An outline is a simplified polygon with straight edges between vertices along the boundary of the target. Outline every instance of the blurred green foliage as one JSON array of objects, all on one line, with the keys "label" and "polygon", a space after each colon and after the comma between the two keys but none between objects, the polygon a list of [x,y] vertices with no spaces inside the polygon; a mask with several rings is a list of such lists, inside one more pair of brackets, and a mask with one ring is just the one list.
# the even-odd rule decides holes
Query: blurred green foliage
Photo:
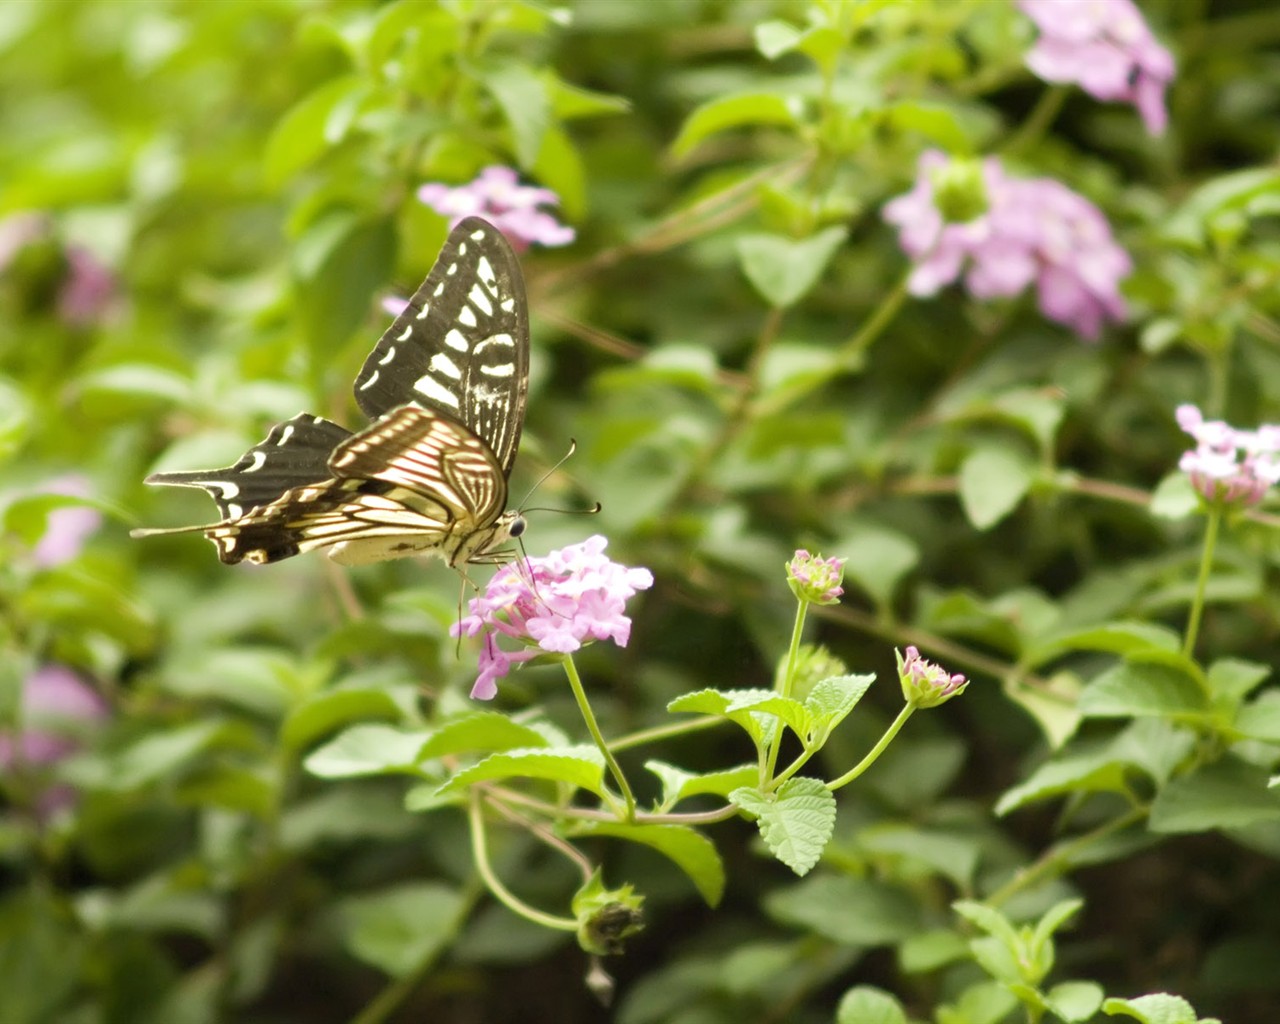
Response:
[{"label": "blurred green foliage", "polygon": [[[607,735],[669,724],[667,702],[691,690],[769,688],[792,621],[783,563],[801,545],[849,558],[844,603],[811,616],[811,637],[878,683],[820,755],[828,778],[854,765],[901,707],[892,647],[911,643],[974,680],[963,697],[915,720],[859,783],[838,792],[837,831],[808,878],[795,879],[735,820],[710,830],[725,869],[686,878],[654,849],[579,836],[610,879],[644,893],[647,929],[611,961],[623,1022],[903,1020],[980,1024],[1032,1011],[1080,1021],[1099,1011],[1194,1021],[1169,992],[1237,1024],[1275,1020],[1280,801],[1266,783],[1280,761],[1276,691],[1277,519],[1262,512],[1229,525],[1218,542],[1196,661],[1180,643],[1200,559],[1204,523],[1173,473],[1187,442],[1172,414],[1186,400],[1242,426],[1280,420],[1278,13],[1267,2],[1144,2],[1142,11],[1179,60],[1166,136],[1147,137],[1133,109],[1039,82],[1021,62],[1035,31],[1013,4],[975,0],[757,2],[577,0],[560,7],[500,1],[11,2],[0,8],[0,216],[22,239],[0,275],[0,721],[19,732],[22,684],[39,665],[70,665],[111,707],[56,764],[8,764],[0,829],[0,1018],[5,1024],[602,1019],[571,936],[530,926],[483,895],[461,814],[437,805],[443,762],[414,768],[413,740],[467,707],[474,651],[454,655],[457,579],[436,561],[339,570],[315,554],[266,567],[224,567],[199,535],[130,541],[130,526],[207,522],[205,495],[143,488],[148,471],[224,465],[302,408],[354,426],[353,375],[387,321],[376,299],[414,286],[431,266],[448,226],[413,195],[422,182],[460,183],[499,163],[556,192],[578,243],[523,256],[534,330],[529,416],[512,490],[520,497],[576,437],[578,453],[543,485],[538,504],[605,507],[594,521],[535,512],[526,540],[535,555],[600,531],[619,562],[650,567],[658,583],[634,603],[631,646],[587,650],[579,665]],[[1125,285],[1131,321],[1089,346],[1020,299],[980,304],[954,288],[920,301],[900,291],[908,264],[879,208],[911,186],[922,149],[999,155],[1013,173],[1054,177],[1100,206],[1137,267]],[[575,879],[529,832],[494,830],[491,856],[509,886],[540,905],[567,906]],[[576,709],[556,669],[532,666],[506,682],[497,709],[578,735]],[[751,749],[728,727],[671,741],[661,759],[695,774],[738,766]],[[33,554],[63,509],[87,507],[104,517],[79,554],[52,563]],[[68,287],[85,252],[113,283],[69,311]],[[335,737],[381,758],[376,774],[334,769]],[[1009,962],[1020,942],[1035,950],[1035,970]]]}]

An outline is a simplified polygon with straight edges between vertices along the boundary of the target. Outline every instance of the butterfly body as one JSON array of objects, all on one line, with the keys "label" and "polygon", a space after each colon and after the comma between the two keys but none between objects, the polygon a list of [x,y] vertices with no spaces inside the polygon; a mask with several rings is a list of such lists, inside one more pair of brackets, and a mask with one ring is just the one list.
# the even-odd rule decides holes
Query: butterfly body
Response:
[{"label": "butterfly body", "polygon": [[507,482],[517,449],[525,411],[528,374],[528,318],[522,279],[514,253],[498,230],[479,218],[466,218],[452,230],[432,271],[369,355],[354,384],[356,403],[373,421],[355,434],[330,421],[304,413],[274,427],[266,438],[226,469],[152,474],[148,483],[203,487],[213,498],[222,517],[218,523],[169,531],[136,531],[142,535],[201,530],[215,545],[223,563],[268,563],[321,548],[337,563],[355,565],[413,555],[438,554],[453,567],[502,560],[504,543],[524,530],[520,514],[506,511]]}]

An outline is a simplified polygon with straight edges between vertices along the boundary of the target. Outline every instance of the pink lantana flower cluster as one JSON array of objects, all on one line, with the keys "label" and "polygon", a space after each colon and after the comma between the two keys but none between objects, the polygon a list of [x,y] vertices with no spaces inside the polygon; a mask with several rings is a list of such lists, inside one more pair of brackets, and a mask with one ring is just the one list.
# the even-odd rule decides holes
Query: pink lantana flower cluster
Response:
[{"label": "pink lantana flower cluster", "polygon": [[62,241],[54,221],[46,213],[28,211],[10,215],[0,221],[0,277],[19,269],[25,250],[45,246],[58,262],[55,295],[55,312],[65,325],[78,328],[94,326],[108,317],[119,298],[119,284],[113,271],[89,249],[80,243]]},{"label": "pink lantana flower cluster", "polygon": [[786,566],[788,583],[792,591],[799,600],[820,605],[836,604],[843,593],[842,584],[845,559],[833,557],[824,559],[821,555],[814,555],[803,549],[798,549]]},{"label": "pink lantana flower cluster", "polygon": [[481,171],[477,179],[455,188],[441,183],[422,184],[417,193],[419,200],[450,220],[451,228],[467,216],[481,216],[498,228],[519,252],[534,243],[546,246],[561,246],[571,243],[575,237],[574,229],[559,223],[553,215],[539,208],[543,205],[558,205],[559,197],[552,190],[520,184],[516,170],[502,166],[490,166]]},{"label": "pink lantana flower cluster", "polygon": [[1237,429],[1220,420],[1205,420],[1200,408],[1185,403],[1176,410],[1177,423],[1196,440],[1196,447],[1182,454],[1178,467],[1188,475],[1197,492],[1210,504],[1245,508],[1259,504],[1270,487],[1280,481],[1280,426],[1265,425],[1254,431]]},{"label": "pink lantana flower cluster", "polygon": [[[483,593],[469,602],[469,614],[452,628],[452,635],[484,635],[479,661],[480,672],[471,692],[473,699],[489,700],[496,696],[497,684],[516,665],[544,653],[570,654],[593,640],[611,640],[619,646],[627,646],[632,621],[624,614],[627,600],[655,582],[646,568],[631,568],[612,562],[604,553],[608,539],[597,535],[542,557],[532,557],[507,565],[494,576]],[[498,645],[499,636],[510,637],[524,646],[511,652]]]},{"label": "pink lantana flower cluster", "polygon": [[928,708],[935,707],[962,693],[969,683],[963,674],[949,672],[941,666],[922,657],[916,647],[908,646],[904,653],[895,651],[904,699],[915,708]]},{"label": "pink lantana flower cluster", "polygon": [[1014,296],[1035,283],[1041,312],[1049,319],[1067,325],[1083,337],[1096,341],[1105,320],[1122,321],[1127,309],[1117,286],[1133,267],[1128,253],[1115,242],[1105,216],[1091,202],[1051,178],[1010,179],[996,157],[988,158],[981,164],[981,182],[986,192],[986,212],[962,223],[949,222],[938,204],[934,180],[948,169],[949,159],[936,150],[921,155],[917,180],[912,190],[890,201],[883,210],[885,220],[899,228],[899,244],[916,263],[907,284],[912,295],[930,296],[962,276],[971,295],[980,300]]},{"label": "pink lantana flower cluster", "polygon": [[1130,102],[1136,107],[1150,135],[1162,135],[1168,122],[1164,93],[1176,70],[1171,53],[1155,39],[1137,7],[1129,0],[1018,0],[1018,7],[1035,23],[1041,35],[1026,56],[1027,66],[1043,80],[1053,83],[1075,83],[1098,100]]}]

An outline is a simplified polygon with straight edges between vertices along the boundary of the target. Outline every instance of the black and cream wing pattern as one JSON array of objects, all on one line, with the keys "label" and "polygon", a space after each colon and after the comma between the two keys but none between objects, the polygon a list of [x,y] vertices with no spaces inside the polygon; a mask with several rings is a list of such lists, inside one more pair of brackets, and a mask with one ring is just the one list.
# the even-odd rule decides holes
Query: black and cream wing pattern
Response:
[{"label": "black and cream wing pattern", "polygon": [[500,560],[504,543],[524,530],[519,513],[506,510],[508,477],[517,451],[527,400],[529,344],[527,305],[518,260],[502,233],[483,219],[470,216],[453,228],[431,272],[368,356],[354,383],[355,398],[371,424],[354,433],[331,421],[304,412],[275,427],[232,466],[217,470],[155,473],[146,482],[204,488],[216,503],[221,520],[204,526],[135,531],[140,536],[174,532],[203,532],[215,545],[223,563],[272,562],[318,548],[341,564],[358,564],[417,554],[440,554],[451,566]]}]

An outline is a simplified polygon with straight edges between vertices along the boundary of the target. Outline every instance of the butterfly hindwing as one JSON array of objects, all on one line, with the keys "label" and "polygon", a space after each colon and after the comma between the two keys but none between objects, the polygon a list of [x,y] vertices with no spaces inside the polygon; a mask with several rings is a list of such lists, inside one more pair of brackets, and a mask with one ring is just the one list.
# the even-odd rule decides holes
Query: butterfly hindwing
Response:
[{"label": "butterfly hindwing", "polygon": [[522,427],[527,394],[529,335],[526,296],[517,258],[501,232],[480,218],[465,218],[451,232],[432,271],[369,355],[353,386],[358,405],[373,420],[407,403],[431,408],[468,429],[488,445],[505,474],[510,472]]},{"label": "butterfly hindwing", "polygon": [[324,478],[327,474],[328,459],[334,447],[351,436],[350,431],[326,419],[303,413],[274,426],[264,440],[250,449],[232,466],[217,470],[157,473],[148,476],[146,482],[152,484],[201,487],[214,499],[222,519],[236,519],[252,509],[273,502],[289,489]]}]

